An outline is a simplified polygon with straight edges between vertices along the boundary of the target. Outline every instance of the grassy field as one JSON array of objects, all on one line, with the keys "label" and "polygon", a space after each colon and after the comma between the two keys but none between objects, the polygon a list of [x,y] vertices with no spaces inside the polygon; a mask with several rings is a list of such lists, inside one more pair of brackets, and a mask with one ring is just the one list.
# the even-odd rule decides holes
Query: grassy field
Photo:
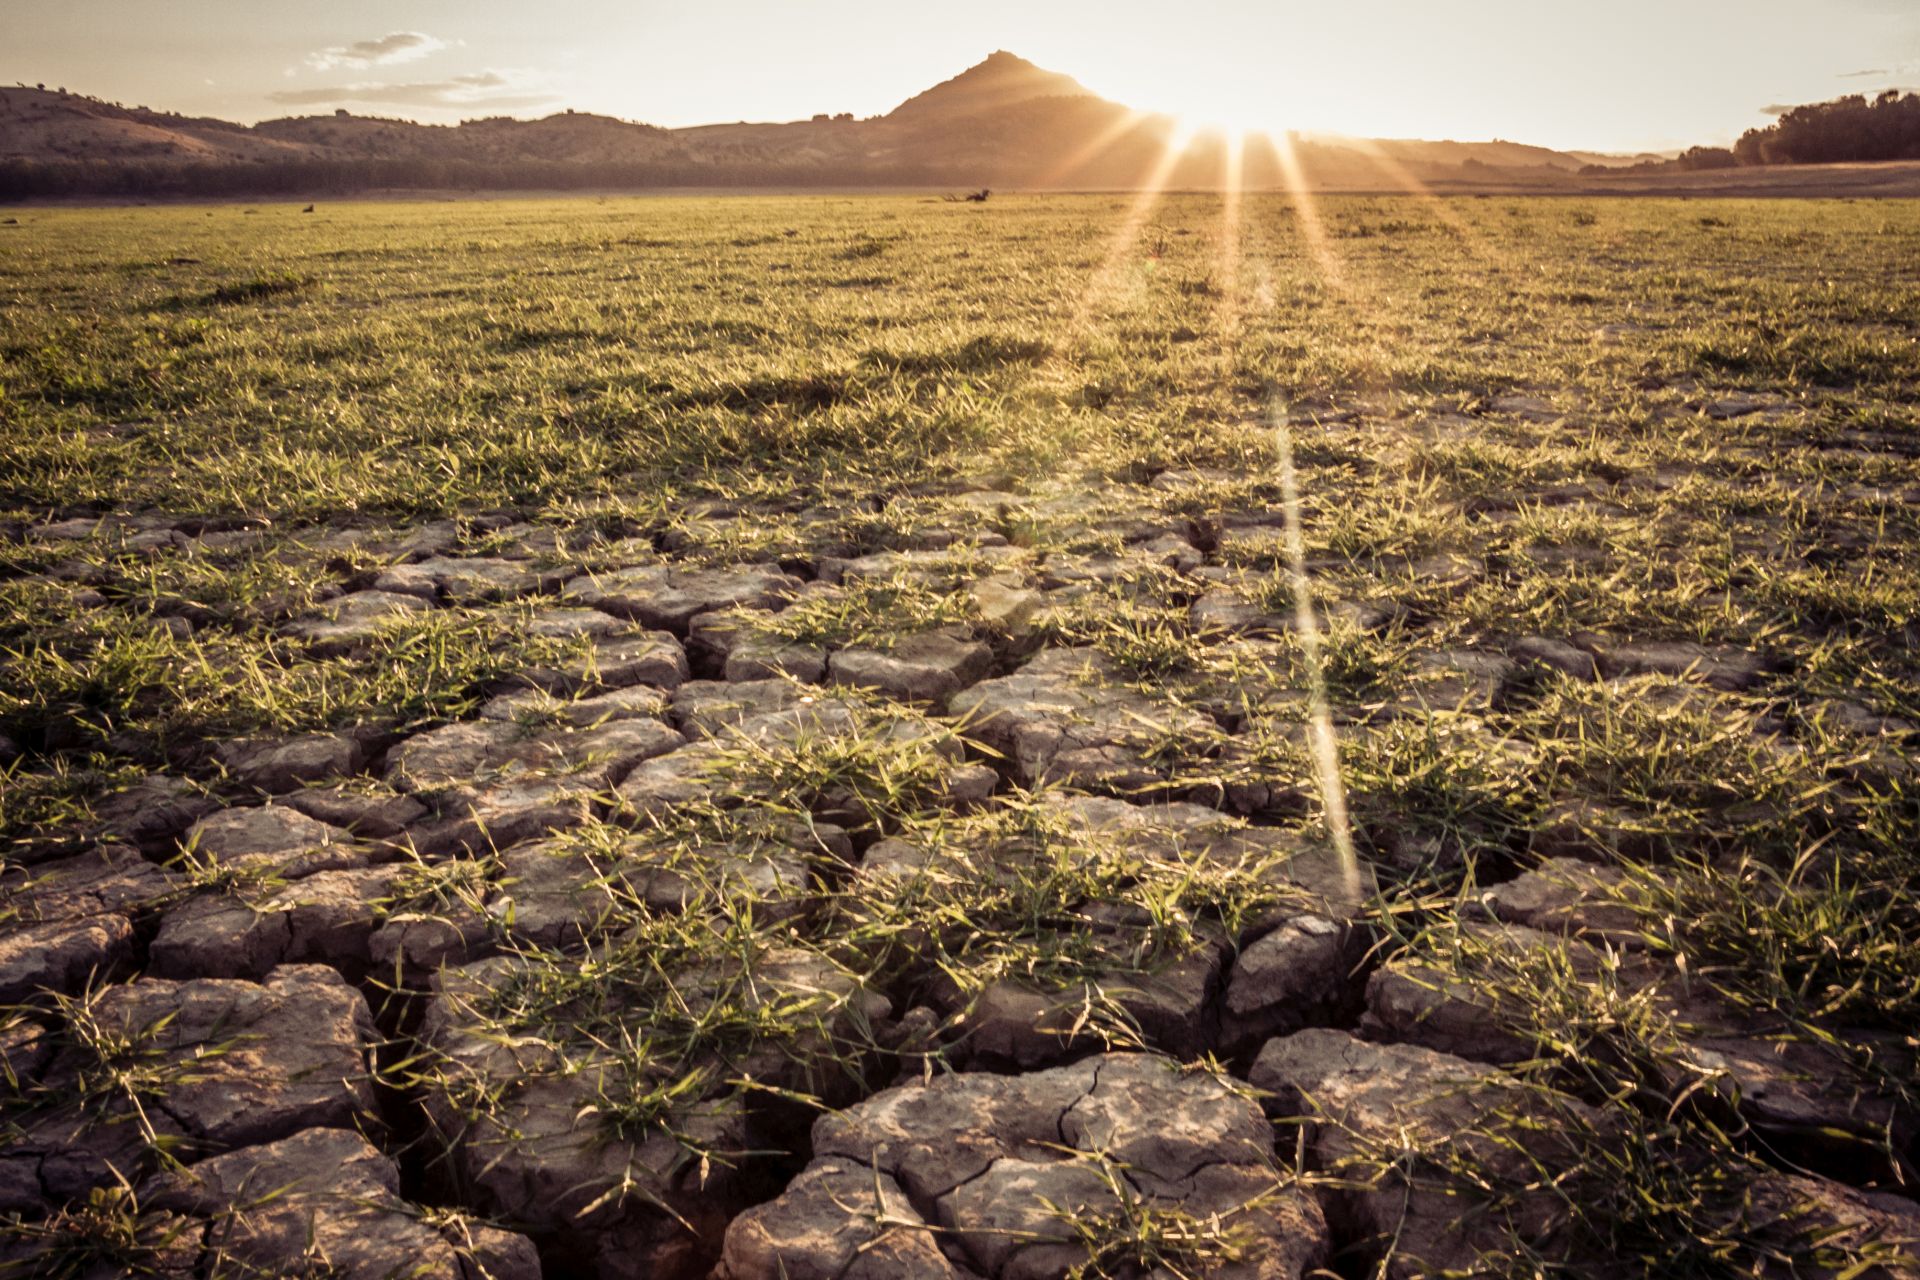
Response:
[{"label": "grassy field", "polygon": [[[974,720],[878,701],[862,734],[726,746],[702,765],[707,797],[663,819],[605,810],[568,838],[596,862],[770,841],[765,822],[832,820],[865,852],[882,839],[922,848],[940,873],[891,897],[835,870],[750,896],[681,866],[725,907],[707,924],[621,882],[598,928],[611,949],[583,968],[574,944],[495,939],[517,974],[466,1009],[485,1033],[627,1044],[602,1114],[623,1141],[656,1127],[769,1042],[805,1063],[778,1088],[839,1105],[870,1089],[864,1054],[908,1052],[844,1026],[851,997],[670,1015],[660,966],[751,956],[762,932],[945,1022],[914,1054],[965,1064],[958,1027],[981,994],[1009,980],[1055,991],[1116,973],[1151,973],[1222,938],[1227,964],[1285,898],[1256,858],[1225,869],[1108,848],[1049,809],[1059,791],[1202,800],[1313,848],[1352,842],[1378,890],[1349,910],[1366,954],[1316,1020],[1351,1027],[1369,974],[1417,970],[1466,987],[1517,1050],[1501,1068],[1580,1122],[1531,1181],[1461,1145],[1443,1160],[1365,1151],[1298,1177],[1419,1176],[1512,1205],[1552,1187],[1574,1256],[1631,1258],[1634,1273],[1748,1275],[1799,1247],[1740,1207],[1755,1177],[1806,1168],[1912,1198],[1920,1016],[1920,649],[1920,207],[1906,202],[1382,198],[998,196],[983,207],[896,196],[26,209],[0,231],[0,840],[21,864],[85,849],[128,789],[154,774],[226,802],[243,792],[217,748],[247,736],[353,732],[373,747],[468,719],[523,673],[591,659],[591,638],[538,625],[562,584],[642,564],[779,566],[804,579],[891,552],[893,567],[734,621],[757,644],[884,652],[935,628],[987,646],[999,680],[1041,651],[1074,648],[1099,666],[1098,690],[1167,713],[1121,751],[1126,777],[1036,767]],[[1639,966],[1667,966],[1748,1039],[1819,1047],[1887,1113],[1846,1136],[1790,1134],[1698,1066],[1694,1005],[1660,1003]],[[1626,968],[1491,942],[1472,920],[1481,892],[1562,854],[1607,866]],[[306,638],[297,624],[397,565],[444,553],[509,559],[539,585],[428,591],[436,600],[342,646]],[[482,916],[500,861],[419,854],[407,908]],[[456,1068],[397,1050],[396,1093],[467,1098]],[[956,815],[949,772],[962,754],[999,774],[993,803]],[[1132,1007],[1086,1002],[1105,1043],[1162,1046]],[[1104,1225],[1085,1274],[1132,1275],[1165,1241],[1118,1246]],[[1823,1239],[1832,1275],[1891,1255],[1844,1232]],[[718,675],[728,650],[694,626],[694,675]],[[1189,1045],[1241,1077],[1258,1045]],[[1531,1276],[1560,1266],[1513,1243],[1500,1267]],[[1289,624],[1304,592],[1324,626]],[[1313,745],[1331,727],[1333,779]]]},{"label": "grassy field", "polygon": [[[235,207],[30,212],[0,240],[1,502],[16,521],[129,512],[269,523],[274,540],[345,519],[529,516],[548,522],[661,528],[700,497],[859,505],[903,487],[948,479],[1147,478],[1171,467],[1224,467],[1253,482],[1272,473],[1271,408],[1357,411],[1401,429],[1316,428],[1299,441],[1314,549],[1348,557],[1445,549],[1474,539],[1473,507],[1581,484],[1621,490],[1624,519],[1577,504],[1521,514],[1623,550],[1626,574],[1587,600],[1558,571],[1497,595],[1465,621],[1484,626],[1517,608],[1545,622],[1738,642],[1810,621],[1825,661],[1857,658],[1883,711],[1916,711],[1910,688],[1874,661],[1912,620],[1910,406],[1916,380],[1915,220],[1907,204],[1328,199],[1305,220],[1281,197],[1249,198],[1229,235],[1217,198],[1171,197],[1131,227],[1132,197],[1034,198],[976,210],[911,199],[659,200]],[[133,592],[237,608],[286,607],[317,585],[293,567],[245,555],[157,564]],[[1564,421],[1418,429],[1430,415],[1470,413],[1514,392],[1543,397]],[[1695,411],[1738,390],[1779,398],[1784,415],[1716,422]],[[1727,590],[1760,543],[1788,554],[1752,567],[1747,591]],[[67,619],[12,617],[14,636]]]}]

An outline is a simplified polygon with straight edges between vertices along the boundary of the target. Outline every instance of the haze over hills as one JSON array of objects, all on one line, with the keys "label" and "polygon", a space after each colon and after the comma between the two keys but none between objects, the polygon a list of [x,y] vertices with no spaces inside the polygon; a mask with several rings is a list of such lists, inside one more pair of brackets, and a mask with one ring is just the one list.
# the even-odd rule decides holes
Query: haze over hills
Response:
[{"label": "haze over hills", "polygon": [[[819,116],[800,122],[719,124],[671,130],[572,111],[534,120],[487,118],[444,127],[347,113],[270,120],[251,126],[122,106],[72,94],[21,87],[0,90],[0,195],[185,195],[401,187],[839,186],[926,185],[1106,189],[1135,187],[1152,178],[1179,187],[1217,187],[1226,173],[1226,145],[1203,136],[1166,160],[1181,123],[1099,98],[1071,78],[1002,51],[877,118]],[[1502,142],[1357,141],[1317,135],[1293,141],[1304,184],[1324,188],[1389,188],[1409,178],[1436,184],[1493,178],[1512,183],[1552,182],[1592,164],[1626,164],[1645,157],[1605,157]],[[1271,143],[1249,146],[1242,181],[1253,187],[1286,185],[1288,175]]]}]

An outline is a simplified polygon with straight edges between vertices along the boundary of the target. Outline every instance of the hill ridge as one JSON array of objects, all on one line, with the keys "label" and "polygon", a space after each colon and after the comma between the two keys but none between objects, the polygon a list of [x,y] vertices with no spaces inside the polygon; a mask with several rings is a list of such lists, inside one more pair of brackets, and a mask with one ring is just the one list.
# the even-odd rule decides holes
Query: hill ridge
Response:
[{"label": "hill ridge", "polygon": [[[1179,130],[1173,117],[1142,115],[1095,94],[1075,79],[1002,49],[877,117],[819,116],[800,122],[719,124],[672,128],[571,109],[532,119],[495,115],[447,125],[351,113],[280,117],[249,125],[123,105],[72,93],[19,86],[0,90],[0,198],[40,195],[183,195],[391,187],[794,186],[940,186],[1127,188],[1148,180]],[[1515,143],[1400,140],[1368,145],[1331,137],[1304,137],[1296,140],[1310,186],[1390,187],[1407,178],[1422,181],[1465,180],[1490,166],[1532,183],[1575,172],[1593,158]],[[1200,142],[1167,175],[1171,186],[1210,187],[1225,169],[1216,143]],[[1282,186],[1286,177],[1257,153],[1244,171],[1250,186]],[[1391,175],[1365,153],[1383,148],[1397,167]]]}]

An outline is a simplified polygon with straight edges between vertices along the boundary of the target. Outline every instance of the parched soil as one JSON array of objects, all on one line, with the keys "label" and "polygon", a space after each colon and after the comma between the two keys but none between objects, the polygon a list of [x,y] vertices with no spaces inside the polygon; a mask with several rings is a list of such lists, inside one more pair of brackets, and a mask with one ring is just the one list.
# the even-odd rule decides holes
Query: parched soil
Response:
[{"label": "parched soil", "polygon": [[[1500,1074],[1555,1047],[1541,1027],[1457,970],[1565,971],[1644,1005],[1674,1039],[1660,1069],[1840,1181],[1777,1173],[1783,1199],[1866,1239],[1916,1217],[1886,1186],[1914,1140],[1914,1113],[1837,1044],[1783,1040],[1779,1021],[1696,989],[1649,931],[1660,873],[1615,870],[1614,847],[1676,839],[1580,799],[1534,827],[1493,807],[1500,790],[1538,780],[1550,743],[1511,735],[1548,706],[1705,717],[1768,753],[1806,751],[1757,693],[1783,677],[1779,655],[1727,646],[1514,633],[1414,652],[1363,688],[1334,689],[1337,749],[1369,762],[1435,734],[1453,739],[1439,768],[1500,773],[1465,824],[1412,807],[1396,820],[1392,786],[1356,781],[1362,859],[1349,871],[1327,834],[1309,752],[1314,690],[1284,572],[1253,580],[1236,561],[1284,539],[1284,511],[1231,477],[1167,471],[1147,485],[968,488],[895,500],[915,528],[898,549],[848,556],[826,511],[715,510],[681,528],[688,549],[600,548],[564,528],[536,555],[515,547],[534,529],[464,527],[429,555],[410,528],[365,531],[384,560],[288,629],[348,654],[431,611],[470,609],[492,626],[568,634],[574,655],[500,678],[471,716],[441,725],[232,740],[188,770],[147,775],[11,871],[3,966],[20,1117],[6,1160],[9,1209],[32,1219],[127,1181],[201,1253],[292,1266],[308,1235],[232,1212],[247,1187],[312,1176],[309,1213],[334,1265],[372,1276],[430,1249],[451,1273],[533,1274],[682,1275],[1057,1275],[1155,1223],[1198,1250],[1210,1275],[1302,1276],[1340,1251],[1396,1238],[1395,1266],[1465,1264],[1519,1221],[1539,1248],[1574,1230],[1569,1207],[1534,1192],[1462,1236],[1453,1197],[1395,1190],[1314,1195],[1284,1163],[1299,1143],[1328,1178],[1424,1126],[1446,1145],[1506,1104],[1570,1108],[1599,1135],[1621,1120],[1566,1092]],[[1490,573],[1483,555],[1372,568],[1356,600],[1320,593],[1329,644],[1366,647]],[[1376,894],[1453,885],[1476,850],[1477,892],[1397,955]],[[708,529],[751,519],[821,540],[781,560],[738,563],[690,547]],[[1852,789],[1904,769],[1904,724],[1863,724]],[[408,1227],[402,1192],[517,1232],[489,1235]],[[1165,654],[1114,622],[1147,610],[1178,635]],[[334,1161],[349,1160],[372,1198],[338,1198]],[[1539,1158],[1579,1169],[1584,1154],[1558,1136]],[[110,524],[40,538],[129,538]],[[1461,1081],[1490,1094],[1465,1117]]]},{"label": "parched soil", "polygon": [[[1124,386],[1117,363],[1070,376],[1082,452],[1014,467],[1030,442],[995,452],[891,453],[955,397],[1001,395],[1026,415],[1064,357],[973,339],[883,390],[773,374],[707,388],[738,430],[846,430],[887,475],[814,474],[790,455],[667,476],[608,467],[568,497],[469,439],[439,455],[456,511],[414,511],[429,482],[412,471],[367,511],[270,513],[257,473],[222,473],[245,496],[231,511],[156,500],[173,479],[126,480],[106,438],[60,445],[67,407],[43,368],[11,460],[16,482],[159,487],[107,508],[20,502],[6,528],[5,862],[0,868],[0,1275],[1302,1279],[1313,1274],[1920,1276],[1913,659],[1919,471],[1908,303],[1801,337],[1711,330],[1697,300],[1672,303],[1713,352],[1676,374],[1637,311],[1581,322],[1587,373],[1438,392],[1404,369],[1375,384],[1288,395],[1273,381]],[[1178,429],[1127,427],[1137,397],[1203,395],[1232,412]],[[1128,257],[1140,287],[1211,312],[1220,299],[1168,279],[1164,255]],[[1399,279],[1392,250],[1347,264],[1346,288]]]}]

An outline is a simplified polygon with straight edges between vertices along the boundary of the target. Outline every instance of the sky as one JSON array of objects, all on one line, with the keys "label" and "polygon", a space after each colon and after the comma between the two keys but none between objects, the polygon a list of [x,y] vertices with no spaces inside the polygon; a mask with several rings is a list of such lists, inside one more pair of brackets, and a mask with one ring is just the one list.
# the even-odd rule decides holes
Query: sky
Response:
[{"label": "sky", "polygon": [[539,116],[568,107],[669,126],[742,120],[791,120],[826,111],[876,115],[1003,47],[1132,107],[1183,115],[1196,123],[1402,138],[1509,139],[1562,148],[1636,152],[1727,141],[1769,119],[1768,108],[1920,85],[1920,0],[1030,0],[469,0],[0,0],[0,83],[44,83],[125,103],[244,121],[346,109],[437,122],[487,115]]}]

